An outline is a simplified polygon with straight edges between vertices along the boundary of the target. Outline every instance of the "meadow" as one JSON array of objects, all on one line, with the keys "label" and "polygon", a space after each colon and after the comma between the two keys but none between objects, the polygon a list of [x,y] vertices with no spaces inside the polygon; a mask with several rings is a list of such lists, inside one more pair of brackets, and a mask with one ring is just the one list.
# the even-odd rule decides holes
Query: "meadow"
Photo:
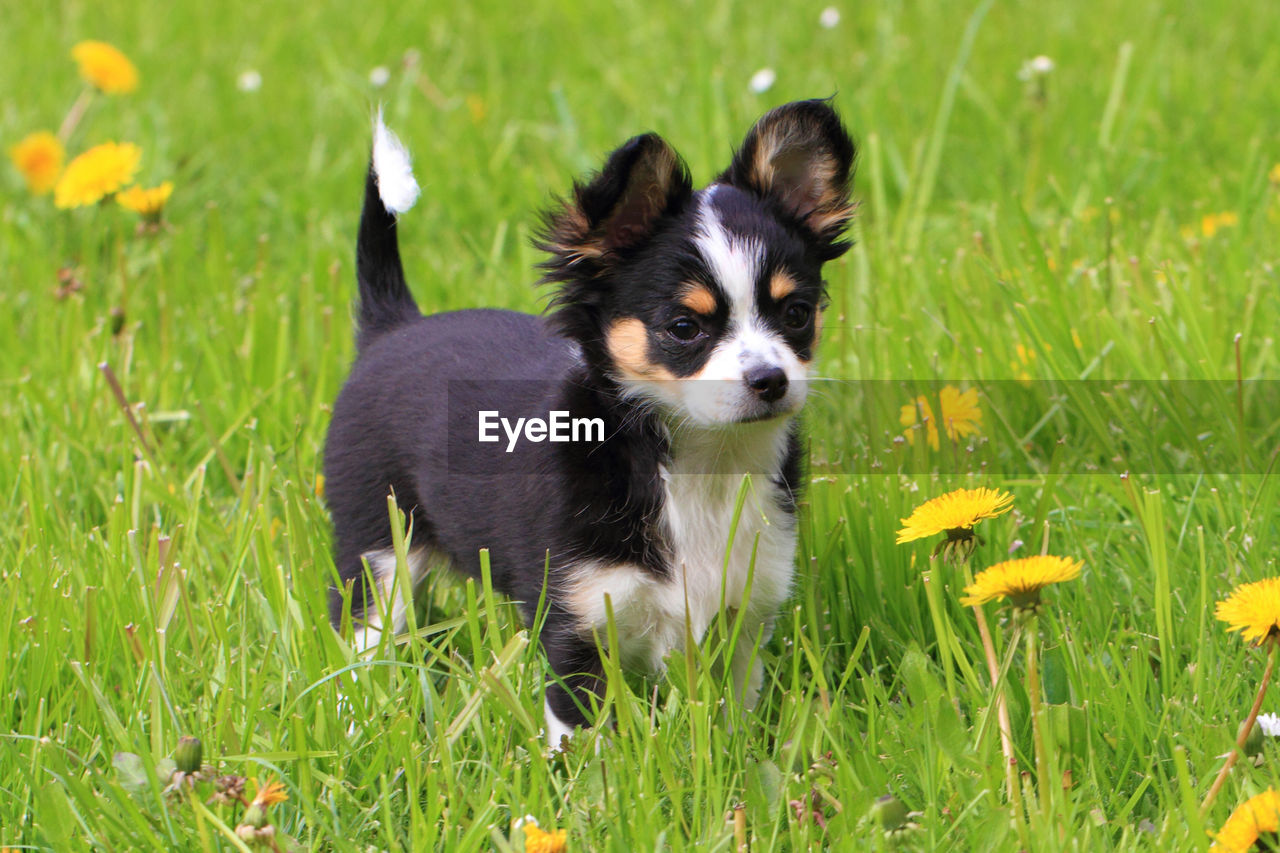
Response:
[{"label": "meadow", "polygon": [[[0,847],[15,850],[554,850],[590,850],[1206,850],[1237,805],[1280,784],[1280,741],[1253,741],[1214,797],[1208,796],[1256,696],[1268,657],[1213,616],[1235,585],[1277,576],[1280,280],[1280,19],[1269,2],[903,2],[779,4],[541,0],[529,4],[161,3],[154,0],[7,2],[0,37],[0,140],[5,148],[85,107],[65,141],[68,158],[106,140],[138,145],[140,185],[174,184],[156,226],[111,201],[65,210],[31,191],[5,157],[0,188]],[[819,359],[829,383],[807,414],[812,449],[796,589],[767,648],[762,703],[743,726],[725,726],[717,660],[736,639],[728,623],[648,682],[609,671],[609,740],[548,757],[540,735],[545,664],[512,605],[482,585],[438,578],[411,634],[381,659],[360,658],[328,625],[325,594],[333,571],[319,462],[331,405],[352,359],[353,241],[375,104],[411,149],[424,196],[399,226],[408,277],[423,308],[542,307],[530,237],[541,208],[630,134],[656,129],[684,155],[699,186],[720,171],[752,122],[772,105],[830,94],[860,146],[856,248],[827,269],[831,298]],[[1080,577],[1049,586],[1034,618],[999,601],[981,607],[1001,669],[994,690],[973,610],[961,603],[968,572],[1044,551],[1083,562]],[[937,539],[897,544],[897,532],[917,505],[960,487],[1007,490],[1013,509],[981,522],[967,566],[930,556]],[[85,38],[109,41],[137,65],[138,86],[126,95],[95,92],[78,75],[70,50]],[[947,389],[985,388],[972,433],[929,440],[917,394],[945,409]],[[182,737],[202,743],[194,777],[174,777]],[[996,695],[1007,696],[1010,786]],[[1161,407],[1116,404],[1121,384]],[[1280,695],[1266,689],[1260,710],[1280,713]],[[528,814],[547,835],[512,827]]]}]

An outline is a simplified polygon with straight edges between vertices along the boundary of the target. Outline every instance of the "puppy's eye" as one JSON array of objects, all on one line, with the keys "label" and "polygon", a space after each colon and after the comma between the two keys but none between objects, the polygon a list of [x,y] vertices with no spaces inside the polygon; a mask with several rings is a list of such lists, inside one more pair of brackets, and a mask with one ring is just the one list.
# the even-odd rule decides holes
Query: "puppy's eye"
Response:
[{"label": "puppy's eye", "polygon": [[701,326],[695,321],[687,317],[679,317],[666,326],[667,333],[677,340],[683,342],[692,342],[702,335]]},{"label": "puppy's eye", "polygon": [[809,324],[813,315],[813,307],[805,302],[793,302],[786,307],[783,316],[783,323],[786,328],[793,331],[799,331],[805,329]]}]

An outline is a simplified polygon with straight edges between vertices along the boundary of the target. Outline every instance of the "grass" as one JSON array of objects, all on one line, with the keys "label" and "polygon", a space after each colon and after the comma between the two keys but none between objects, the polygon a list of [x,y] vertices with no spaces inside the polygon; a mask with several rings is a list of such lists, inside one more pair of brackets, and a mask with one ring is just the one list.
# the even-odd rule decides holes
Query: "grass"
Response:
[{"label": "grass", "polygon": [[[135,59],[144,81],[136,95],[95,101],[71,148],[117,137],[143,146],[143,181],[175,180],[166,232],[137,237],[131,215],[111,207],[65,213],[26,195],[11,169],[0,184],[0,485],[0,684],[0,844],[19,849],[235,849],[240,808],[163,795],[165,759],[183,735],[197,735],[220,772],[283,780],[290,800],[269,810],[273,824],[307,850],[507,849],[514,817],[568,830],[570,850],[735,850],[735,806],[755,849],[1200,850],[1243,797],[1278,783],[1276,745],[1237,766],[1210,810],[1198,808],[1255,694],[1265,657],[1224,632],[1211,610],[1235,583],[1276,574],[1280,488],[1266,466],[1277,437],[1273,384],[1251,385],[1248,410],[1236,417],[1235,379],[1277,379],[1279,187],[1267,174],[1280,160],[1280,21],[1267,3],[885,3],[845,5],[837,28],[818,27],[822,1],[762,10],[734,3],[617,3],[605,13],[571,0],[547,0],[520,10],[487,0],[452,7],[159,3],[74,1],[11,7],[0,35],[0,74],[10,82],[0,121],[5,147],[35,128],[55,128],[80,91],[67,51],[81,38],[108,39]],[[763,704],[744,727],[722,725],[717,636],[672,662],[668,678],[646,682],[610,677],[611,745],[547,759],[539,741],[544,664],[510,604],[480,585],[434,580],[430,605],[399,653],[364,663],[327,627],[323,594],[333,568],[317,481],[328,411],[350,361],[351,254],[373,102],[412,148],[425,197],[401,225],[405,260],[420,303],[432,310],[482,305],[538,310],[528,237],[538,208],[629,134],[652,128],[668,137],[705,181],[766,107],[831,92],[860,144],[858,247],[828,270],[832,299],[821,357],[825,375],[846,380],[1008,382],[1014,402],[986,410],[984,467],[916,442],[903,450],[894,417],[916,386],[886,385],[874,431],[837,416],[850,398],[825,393],[811,411],[815,466],[803,513],[798,585],[766,650]],[[1039,620],[1046,723],[1056,769],[1037,778],[1023,655],[1014,656],[1006,680],[1029,824],[1011,823],[982,649],[955,571],[928,561],[929,544],[895,546],[894,531],[916,503],[962,484],[1012,490],[1016,512],[984,523],[975,568],[1001,560],[1016,540],[1086,561],[1083,578],[1053,589]],[[1132,380],[1169,405],[1153,420],[1087,388],[1080,379]],[[885,794],[903,803],[917,828],[888,841],[870,809]],[[138,412],[146,452],[97,365],[105,362]],[[1036,53],[1057,66],[1037,84],[1019,81],[1016,71]],[[1012,640],[1008,611],[987,606],[999,650]],[[771,91],[752,95],[745,81],[766,64],[779,72]],[[1261,462],[1201,465],[1206,430],[1223,455]],[[339,705],[339,680],[356,670],[349,713]],[[239,92],[237,74],[260,70],[261,90]],[[56,297],[62,268],[84,288]],[[376,65],[392,70],[385,89],[367,82]],[[117,752],[140,757],[131,770],[112,766]]]}]

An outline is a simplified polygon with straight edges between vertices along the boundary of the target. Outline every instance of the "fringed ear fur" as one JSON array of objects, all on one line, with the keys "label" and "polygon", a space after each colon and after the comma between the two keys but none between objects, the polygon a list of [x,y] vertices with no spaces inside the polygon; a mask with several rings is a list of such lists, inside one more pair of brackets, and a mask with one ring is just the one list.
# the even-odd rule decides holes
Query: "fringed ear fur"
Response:
[{"label": "fringed ear fur", "polygon": [[853,215],[854,207],[850,200],[850,183],[856,154],[854,144],[827,100],[809,100],[791,103],[774,109],[761,118],[748,134],[728,169],[720,176],[719,180],[775,202],[782,213],[794,220],[815,239],[823,250],[824,259],[836,258],[848,248],[848,243],[836,242]]},{"label": "fringed ear fur", "polygon": [[597,332],[591,327],[596,305],[604,298],[597,281],[624,252],[641,246],[654,233],[663,217],[677,214],[692,197],[691,177],[684,163],[671,146],[655,133],[633,137],[610,155],[602,170],[584,182],[576,183],[572,197],[547,214],[534,245],[552,255],[543,265],[544,281],[562,285],[552,302],[560,326],[565,333],[583,340]]},{"label": "fringed ear fur", "polygon": [[548,266],[552,268],[559,264],[604,259],[611,254],[637,246],[650,236],[659,219],[664,215],[675,213],[692,196],[691,180],[686,166],[669,144],[655,133],[633,137],[611,154],[602,170],[588,181],[575,184],[573,198],[546,216],[537,245],[556,256]]}]

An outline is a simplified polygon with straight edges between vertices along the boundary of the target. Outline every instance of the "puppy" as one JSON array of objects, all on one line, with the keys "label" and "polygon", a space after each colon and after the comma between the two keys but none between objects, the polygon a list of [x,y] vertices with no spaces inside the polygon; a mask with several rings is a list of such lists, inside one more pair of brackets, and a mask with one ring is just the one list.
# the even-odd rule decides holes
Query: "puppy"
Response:
[{"label": "puppy", "polygon": [[792,583],[803,450],[795,417],[805,400],[826,298],[821,267],[849,248],[840,238],[853,213],[848,192],[856,149],[829,102],[811,99],[772,109],[750,131],[726,170],[710,185],[695,192],[685,164],[668,143],[654,133],[632,137],[546,218],[537,245],[549,253],[542,280],[556,288],[547,316],[478,309],[422,316],[406,284],[398,251],[396,220],[418,194],[406,151],[378,118],[357,243],[357,359],[334,408],[324,463],[340,584],[331,591],[331,619],[339,628],[349,612],[362,647],[376,645],[381,629],[404,630],[404,607],[395,595],[388,626],[381,617],[397,571],[386,499],[392,492],[412,525],[407,571],[416,591],[432,559],[479,578],[481,549],[489,549],[493,586],[518,602],[528,623],[543,605],[541,641],[554,676],[545,690],[546,736],[555,747],[578,726],[591,724],[592,698],[602,695],[601,645],[612,617],[621,661],[630,668],[660,672],[666,655],[703,634],[722,611],[744,627],[728,664],[736,695],[750,708],[763,681],[758,652]]}]

